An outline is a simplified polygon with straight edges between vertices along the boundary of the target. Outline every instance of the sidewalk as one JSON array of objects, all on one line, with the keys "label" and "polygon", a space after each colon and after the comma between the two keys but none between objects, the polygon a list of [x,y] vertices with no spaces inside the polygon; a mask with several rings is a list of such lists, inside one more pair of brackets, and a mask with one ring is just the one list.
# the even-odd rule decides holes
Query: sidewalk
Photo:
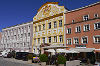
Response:
[{"label": "sidewalk", "polygon": [[3,60],[10,61],[11,62],[24,64],[34,66],[41,66],[39,64],[31,63],[27,61],[19,60],[12,58],[3,58]]},{"label": "sidewalk", "polygon": [[[19,60],[12,58],[3,58],[4,60],[13,62],[26,64],[32,64],[30,65],[34,66],[34,65],[35,64],[35,66],[43,66],[39,63],[31,63],[30,63],[27,61]],[[84,64],[84,63],[79,66],[100,66],[100,63],[98,62],[94,63],[99,65],[86,64]],[[55,65],[45,65],[48,66],[57,66]]]}]

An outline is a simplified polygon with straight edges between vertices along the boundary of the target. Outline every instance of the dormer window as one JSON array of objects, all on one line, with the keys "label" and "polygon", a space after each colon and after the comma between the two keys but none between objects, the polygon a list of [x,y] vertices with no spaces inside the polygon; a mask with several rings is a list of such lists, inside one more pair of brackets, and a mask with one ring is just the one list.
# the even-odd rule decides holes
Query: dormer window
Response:
[{"label": "dormer window", "polygon": [[98,18],[98,14],[94,14],[94,18]]},{"label": "dormer window", "polygon": [[84,15],[83,18],[84,21],[87,21],[89,19],[89,15]]}]

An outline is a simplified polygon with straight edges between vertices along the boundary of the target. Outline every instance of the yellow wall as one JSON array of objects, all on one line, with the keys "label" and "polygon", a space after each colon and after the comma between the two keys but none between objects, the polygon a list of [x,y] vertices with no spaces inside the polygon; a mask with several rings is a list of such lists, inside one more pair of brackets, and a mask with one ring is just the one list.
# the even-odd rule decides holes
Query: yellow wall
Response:
[{"label": "yellow wall", "polygon": [[[47,38],[47,42],[46,43],[50,44],[57,44],[55,45],[64,44],[64,12],[63,14],[64,10],[64,6],[58,6],[57,2],[56,4],[48,3],[50,4],[47,4],[41,7],[41,11],[40,9],[39,11],[35,17],[33,19],[33,45],[32,46],[37,48],[36,45],[38,46],[38,38],[40,38],[40,44],[43,43],[42,40],[43,37]],[[62,35],[63,37],[63,42],[60,42],[59,40],[59,36]],[[42,13],[44,12],[43,9],[45,10],[47,5],[51,7],[48,7],[47,12],[46,10],[46,14]],[[62,27],[59,27],[59,20],[62,20]],[[58,22],[57,23],[57,28],[54,28],[54,21]],[[48,37],[51,36],[52,39],[50,40],[52,40],[51,43],[49,43]],[[55,43],[54,40],[54,36],[57,36],[57,42]],[[48,25],[49,22],[51,22],[51,29],[48,29],[49,26]],[[38,25],[41,25],[41,32],[40,30],[39,32]],[[42,25],[45,24],[45,30],[43,30],[43,26]],[[35,45],[34,40],[36,38],[37,43]],[[35,26],[37,26],[37,33],[35,30]],[[46,15],[47,14],[49,15]]]}]

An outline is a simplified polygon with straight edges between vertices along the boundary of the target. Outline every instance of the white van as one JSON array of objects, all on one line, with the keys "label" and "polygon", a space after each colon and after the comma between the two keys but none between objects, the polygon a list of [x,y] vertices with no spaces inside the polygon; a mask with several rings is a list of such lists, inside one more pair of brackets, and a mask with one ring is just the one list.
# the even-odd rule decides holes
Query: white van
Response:
[{"label": "white van", "polygon": [[10,51],[10,49],[8,49],[4,50],[3,52],[1,52],[3,57],[7,57],[7,56]]},{"label": "white van", "polygon": [[4,51],[2,52],[1,52],[3,57],[7,57],[8,52]]}]

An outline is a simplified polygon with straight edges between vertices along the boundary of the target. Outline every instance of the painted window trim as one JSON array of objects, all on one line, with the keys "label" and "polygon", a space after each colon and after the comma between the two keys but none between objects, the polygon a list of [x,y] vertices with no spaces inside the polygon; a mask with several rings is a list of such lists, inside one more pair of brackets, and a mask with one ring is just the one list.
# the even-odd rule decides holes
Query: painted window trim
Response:
[{"label": "painted window trim", "polygon": [[95,22],[94,25],[94,30],[99,30],[100,28],[98,29],[96,29],[95,24],[100,23],[100,22]]},{"label": "painted window trim", "polygon": [[[67,29],[67,34],[72,34],[72,28],[70,27],[68,28]],[[68,29],[71,29],[71,33],[68,33]]]},{"label": "painted window trim", "polygon": [[[95,40],[95,38],[96,36],[100,36],[100,35],[95,35],[93,37],[93,43],[96,43]],[[97,43],[97,44],[98,44],[99,43]]]},{"label": "painted window trim", "polygon": [[88,16],[88,20],[85,20],[84,17],[85,16],[87,15],[83,15],[83,21],[88,21],[89,19],[89,14],[87,14]]},{"label": "painted window trim", "polygon": [[[72,45],[72,38],[67,38],[67,45]],[[68,44],[68,39],[71,39],[71,44]]]},{"label": "painted window trim", "polygon": [[[86,24],[84,25],[83,26],[83,31],[90,31],[90,24]],[[85,30],[85,26],[88,25],[89,25],[89,30]]]},{"label": "painted window trim", "polygon": [[[79,43],[79,37],[73,37],[73,44],[78,45]],[[75,43],[74,39],[77,38],[78,38],[78,44],[75,44]]]},{"label": "painted window trim", "polygon": [[77,27],[80,27],[80,31],[81,33],[81,25],[75,27],[75,32],[78,33],[80,33],[77,31]]},{"label": "painted window trim", "polygon": [[[81,37],[81,42],[83,44],[88,44],[88,36],[85,36]],[[87,43],[83,43],[83,38],[82,40],[83,37],[87,37]]]}]

